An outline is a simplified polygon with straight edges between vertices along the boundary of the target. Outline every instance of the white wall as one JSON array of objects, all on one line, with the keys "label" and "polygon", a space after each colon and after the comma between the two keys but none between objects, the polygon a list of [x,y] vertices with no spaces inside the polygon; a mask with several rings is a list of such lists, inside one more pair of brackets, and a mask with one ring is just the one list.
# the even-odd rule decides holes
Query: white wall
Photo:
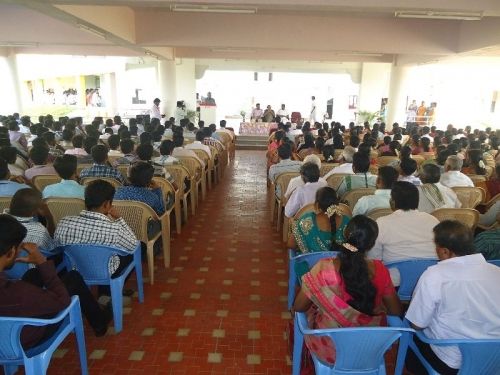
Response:
[{"label": "white wall", "polygon": [[9,65],[8,61],[6,57],[0,57],[0,80],[1,84],[0,97],[0,114],[5,115],[11,114],[17,112],[21,110],[16,99],[15,88],[15,79],[12,74],[12,71]]},{"label": "white wall", "polygon": [[380,110],[381,102],[381,98],[388,97],[391,71],[391,64],[385,63],[363,63],[362,68],[361,81],[359,93],[359,103],[358,107],[360,110],[374,112]]}]

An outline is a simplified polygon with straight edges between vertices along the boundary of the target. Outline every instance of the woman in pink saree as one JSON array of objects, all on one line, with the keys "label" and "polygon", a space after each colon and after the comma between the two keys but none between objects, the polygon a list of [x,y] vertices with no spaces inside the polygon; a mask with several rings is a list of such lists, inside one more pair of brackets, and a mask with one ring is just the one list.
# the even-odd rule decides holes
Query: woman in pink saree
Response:
[{"label": "woman in pink saree", "polygon": [[[400,302],[390,278],[388,271],[381,261],[367,259],[366,254],[373,246],[378,235],[378,227],[375,221],[365,216],[359,215],[351,219],[344,232],[345,241],[337,258],[330,258],[321,260],[306,274],[302,278],[302,287],[296,297],[293,307],[294,311],[307,312],[309,327],[313,329],[385,325],[385,314],[400,315],[402,311]],[[335,347],[332,341],[325,337],[312,337],[305,340],[308,349],[324,362],[335,363]]]}]

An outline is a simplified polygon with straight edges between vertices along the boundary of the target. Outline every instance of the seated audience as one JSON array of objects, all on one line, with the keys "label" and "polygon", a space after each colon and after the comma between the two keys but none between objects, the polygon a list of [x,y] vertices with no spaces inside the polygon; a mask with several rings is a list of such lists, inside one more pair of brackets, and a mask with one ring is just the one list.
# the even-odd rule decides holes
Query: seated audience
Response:
[{"label": "seated audience", "polygon": [[[435,251],[440,261],[437,265],[431,266],[421,275],[414,292],[406,317],[415,329],[420,330],[431,339],[445,340],[454,339],[500,339],[500,294],[497,289],[500,282],[500,268],[486,262],[482,254],[474,254],[473,235],[468,227],[458,221],[443,221],[434,228]],[[457,346],[437,346],[424,343],[414,336],[414,341],[421,353],[439,374],[457,374],[461,366],[461,353]],[[414,374],[427,373],[415,354],[409,349],[406,359],[406,368]]]},{"label": "seated audience", "polygon": [[8,122],[8,126],[9,130],[8,132],[11,145],[19,146],[15,148],[22,148],[22,150],[27,151],[28,149],[28,145],[27,140],[24,134],[20,130],[20,128],[18,122],[14,120]]},{"label": "seated audience", "polygon": [[399,165],[400,175],[398,178],[398,181],[404,181],[409,182],[416,186],[420,186],[422,183],[420,178],[416,177],[415,174],[417,170],[417,163],[414,159],[406,158],[401,160]]},{"label": "seated audience", "polygon": [[398,178],[398,173],[396,169],[390,166],[383,166],[378,169],[378,173],[374,195],[363,196],[355,204],[352,214],[353,216],[360,215],[368,215],[372,210],[380,208],[390,208],[391,188]]},{"label": "seated audience", "polygon": [[30,150],[30,158],[34,165],[34,166],[28,169],[24,173],[24,175],[28,181],[32,180],[34,176],[43,175],[57,175],[53,165],[48,163],[49,151],[46,147],[36,146]]},{"label": "seated audience", "polygon": [[325,181],[319,181],[320,175],[320,171],[317,164],[311,163],[305,163],[300,167],[300,172],[304,185],[298,188],[292,193],[285,206],[284,212],[286,217],[290,218],[294,216],[300,209],[308,204],[314,203],[317,190],[328,185]]},{"label": "seated audience", "polygon": [[78,157],[82,156],[86,156],[89,154],[84,150],[83,146],[84,138],[82,135],[77,135],[73,136],[72,141],[73,148],[69,149],[66,149],[65,154],[67,154],[74,155]]},{"label": "seated audience", "polygon": [[330,176],[334,174],[342,174],[346,173],[350,174],[354,174],[353,167],[352,168],[353,157],[356,152],[355,148],[351,146],[346,146],[343,150],[341,155],[340,166],[336,167],[331,170],[324,176],[325,180]]},{"label": "seated audience", "polygon": [[[280,161],[276,164],[272,165],[269,169],[268,176],[269,180],[273,183],[276,182],[276,179],[280,174],[290,172],[299,172],[302,162],[295,160],[291,160],[292,152],[291,146],[287,143],[283,143],[278,149],[278,154]],[[281,192],[277,190],[279,190],[279,186],[276,186],[276,195],[281,197]]]},{"label": "seated audience", "polygon": [[[174,145],[173,141],[169,140],[163,140],[161,143],[159,148],[160,156],[153,158],[154,164],[161,166],[169,165],[178,164],[180,163],[178,159],[172,156],[172,153],[174,149]],[[207,147],[209,146],[201,145]]]},{"label": "seated audience", "polygon": [[49,148],[49,154],[52,160],[59,156],[61,156],[65,153],[65,149],[57,144],[56,141],[56,133],[52,132],[53,131],[48,131],[43,134],[43,138],[47,144]]},{"label": "seated audience", "polygon": [[[391,281],[388,271],[381,261],[367,259],[366,254],[373,246],[378,234],[377,224],[373,220],[361,215],[352,218],[345,230],[345,243],[341,246],[339,256],[321,260],[306,274],[302,278],[302,286],[294,301],[293,310],[307,313],[309,326],[314,329],[367,326],[379,326],[383,324],[385,314],[400,315],[402,311],[401,304]],[[310,337],[305,340],[308,349],[323,362],[330,363],[335,363],[335,349],[332,342],[319,337]]]},{"label": "seated audience", "polygon": [[118,188],[115,194],[114,200],[131,200],[143,202],[148,205],[160,216],[165,212],[163,197],[161,188],[153,181],[154,171],[154,167],[150,164],[141,160],[132,165],[129,171],[129,178],[130,186],[123,186]]},{"label": "seated audience", "polygon": [[109,148],[108,157],[113,157],[115,158],[122,157],[125,155],[119,150],[120,142],[120,136],[118,135],[110,135],[107,141]]},{"label": "seated audience", "polygon": [[223,152],[225,149],[225,147],[222,142],[213,137],[214,133],[215,133],[215,124],[213,124],[214,126],[204,127],[202,131],[203,131],[204,136],[203,143],[206,145],[215,147],[219,153]]},{"label": "seated audience", "polygon": [[[474,239],[474,246],[476,253],[480,253],[488,260],[496,260],[500,259],[500,226],[480,233]],[[500,224],[500,215],[496,221]]]},{"label": "seated audience", "polygon": [[165,168],[163,166],[153,163],[153,159],[154,149],[151,144],[141,144],[137,147],[136,152],[138,159],[138,161],[142,161],[147,163],[153,166],[155,176],[164,177],[166,172]]},{"label": "seated audience", "polygon": [[267,157],[267,167],[269,168],[270,166],[279,162],[279,158],[277,152],[278,148],[283,144],[283,139],[285,135],[285,133],[283,130],[279,130],[274,132],[272,136],[272,140],[269,144],[267,148],[266,159]]},{"label": "seated audience", "polygon": [[492,177],[488,180],[486,182],[487,193],[491,199],[492,198],[494,197],[498,194],[500,194],[500,163],[498,163],[495,167],[494,173]]},{"label": "seated audience", "polygon": [[[173,138],[174,148],[172,152],[172,156],[175,157],[184,157],[182,156],[192,157],[198,160],[201,164],[202,168],[205,168],[205,164],[204,161],[199,158],[194,151],[183,147],[184,139],[184,137],[179,133],[175,134],[174,134]],[[204,128],[207,129],[209,128]]]},{"label": "seated audience", "polygon": [[[107,326],[111,319],[110,311],[101,309],[80,274],[74,270],[69,271],[60,279],[57,275],[53,262],[46,259],[40,252],[35,244],[24,242],[28,230],[15,219],[8,215],[0,215],[0,265],[0,293],[2,297],[0,301],[0,316],[9,317],[51,318],[66,308],[71,302],[70,295],[78,295],[80,304],[83,314],[93,329],[96,336],[103,336],[107,330]],[[59,324],[45,326],[26,326],[21,333],[21,344],[25,350],[41,344],[51,337],[58,330]],[[21,281],[10,281],[4,271],[12,268],[15,262],[20,262],[34,264],[35,268],[28,270]],[[23,257],[19,257],[19,253],[23,250],[28,254]]]},{"label": "seated audience", "polygon": [[445,165],[445,173],[441,174],[440,181],[441,184],[450,188],[455,187],[474,187],[474,184],[470,178],[466,175],[461,172],[463,160],[457,156],[452,155],[447,158]]},{"label": "seated audience", "polygon": [[418,207],[419,211],[430,213],[439,208],[460,208],[461,204],[455,192],[450,188],[445,186],[440,183],[440,173],[438,165],[428,164],[423,167],[420,176],[423,185],[418,186],[419,192],[419,205]]},{"label": "seated audience", "polygon": [[362,152],[358,152],[353,155],[353,163],[352,167],[354,174],[352,175],[345,176],[337,189],[338,196],[342,198],[345,193],[351,190],[359,188],[376,188],[377,175],[373,175],[369,172],[370,162],[369,156]]},{"label": "seated audience", "polygon": [[128,165],[133,163],[137,161],[137,157],[135,153],[134,154],[135,145],[134,141],[130,139],[124,139],[120,141],[120,149],[123,155],[123,156],[119,157],[115,160],[115,164],[118,165]]},{"label": "seated audience", "polygon": [[11,177],[7,162],[2,158],[0,158],[0,196],[13,196],[19,189],[28,188],[30,187],[23,183],[21,183],[25,181],[22,178],[14,176],[11,179]]},{"label": "seated audience", "polygon": [[75,198],[84,199],[84,186],[80,185],[77,180],[77,157],[73,155],[64,155],[55,159],[53,166],[58,175],[62,180],[58,183],[46,186],[43,191],[43,198],[57,197],[66,198]]},{"label": "seated audience", "polygon": [[[288,199],[295,190],[300,187],[304,185],[304,182],[301,175],[296,177],[292,178],[289,182],[285,196]],[[321,161],[317,155],[313,154],[305,157],[303,162],[304,164],[310,162],[316,164],[321,171]],[[320,177],[318,181],[323,182],[326,186],[327,184],[326,180],[322,177]]]},{"label": "seated audience", "polygon": [[484,162],[482,158],[482,151],[477,149],[469,149],[467,152],[467,156],[464,165],[462,169],[462,173],[470,175],[486,175],[486,170]]},{"label": "seated audience", "polygon": [[108,162],[108,148],[104,145],[96,145],[92,148],[91,153],[94,163],[92,167],[83,169],[80,174],[80,178],[95,177],[104,177],[113,178],[118,181],[122,184],[125,184],[125,179],[121,173],[116,169],[110,166]]},{"label": "seated audience", "polygon": [[185,148],[194,150],[199,149],[205,151],[210,159],[212,156],[211,152],[210,147],[202,143],[204,139],[203,131],[197,131],[195,137],[195,141],[186,145]]},{"label": "seated audience", "polygon": [[[395,182],[391,191],[391,207],[394,211],[392,214],[378,218],[377,222],[379,229],[379,235],[373,248],[367,255],[373,259],[380,259],[386,263],[388,262],[424,258],[436,259],[432,239],[432,230],[439,221],[433,216],[429,214],[418,210],[419,202],[419,195],[418,188],[408,182]],[[397,270],[391,269],[391,276],[395,286],[399,286],[399,274]]]},{"label": "seated audience", "polygon": [[17,163],[18,155],[16,148],[12,146],[5,146],[0,148],[0,158],[3,158],[8,164],[8,168],[11,176],[18,177],[24,176],[24,171],[28,168],[24,167]]},{"label": "seated audience", "polygon": [[342,211],[338,208],[339,200],[333,188],[327,186],[317,190],[314,205],[314,210],[304,213],[293,222],[291,228],[292,234],[289,238],[288,243],[289,248],[297,249],[302,253],[325,251],[333,250],[333,244],[340,244],[344,241],[343,232],[350,218],[342,213]]}]

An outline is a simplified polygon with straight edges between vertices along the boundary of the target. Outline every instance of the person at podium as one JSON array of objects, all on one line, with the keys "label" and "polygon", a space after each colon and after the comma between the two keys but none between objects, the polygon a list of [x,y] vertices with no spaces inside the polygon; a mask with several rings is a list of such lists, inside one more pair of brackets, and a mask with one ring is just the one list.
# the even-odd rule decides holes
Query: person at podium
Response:
[{"label": "person at podium", "polygon": [[211,106],[215,106],[216,104],[215,100],[212,96],[211,92],[208,92],[207,95],[208,96],[204,98],[203,104],[206,105]]}]

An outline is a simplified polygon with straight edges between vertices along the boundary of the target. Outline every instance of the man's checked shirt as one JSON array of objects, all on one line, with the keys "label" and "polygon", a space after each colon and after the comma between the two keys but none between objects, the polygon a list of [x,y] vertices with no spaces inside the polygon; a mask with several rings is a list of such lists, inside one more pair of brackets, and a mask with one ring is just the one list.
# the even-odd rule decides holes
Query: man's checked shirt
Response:
[{"label": "man's checked shirt", "polygon": [[94,163],[92,167],[88,168],[82,170],[80,174],[80,178],[95,177],[104,177],[113,178],[119,181],[120,183],[125,184],[125,180],[122,174],[116,169],[107,165],[103,164],[98,164]]}]

